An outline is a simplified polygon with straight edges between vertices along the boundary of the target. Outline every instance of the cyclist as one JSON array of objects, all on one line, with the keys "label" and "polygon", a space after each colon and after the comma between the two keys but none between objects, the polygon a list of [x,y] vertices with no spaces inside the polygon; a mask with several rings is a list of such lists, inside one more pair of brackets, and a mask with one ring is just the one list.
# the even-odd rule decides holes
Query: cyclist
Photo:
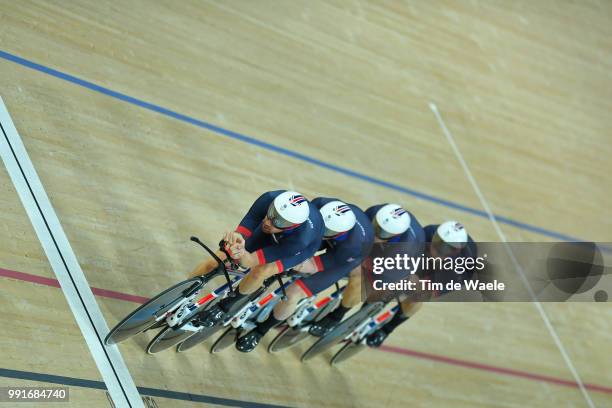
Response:
[{"label": "cyclist", "polygon": [[[425,232],[416,218],[409,212],[397,204],[381,204],[370,207],[365,212],[370,221],[375,233],[375,245],[385,245],[386,243],[401,244],[401,250],[411,256],[416,256],[423,253],[425,244]],[[362,294],[362,271],[360,267],[350,273],[348,285],[344,292],[341,304],[324,318],[312,325],[309,330],[312,335],[323,336],[334,328],[351,308],[360,303]]]},{"label": "cyclist", "polygon": [[[428,244],[426,252],[427,257],[442,258],[472,257],[477,258],[477,246],[461,223],[454,221],[448,221],[438,225],[428,225],[424,229]],[[379,347],[395,328],[415,314],[420,309],[421,303],[408,300],[403,300],[399,311],[387,324],[368,336],[366,343],[372,347]],[[471,273],[456,274],[451,271],[420,271],[416,273],[420,279],[428,279],[434,282],[446,283],[449,279],[461,279],[466,280],[471,277]],[[434,298],[449,292],[448,290],[431,294]]]},{"label": "cyclist", "polygon": [[369,219],[363,211],[353,204],[347,204],[336,199],[320,197],[313,200],[312,204],[319,210],[325,224],[324,240],[320,249],[325,250],[324,254],[312,257],[293,269],[311,275],[299,280],[288,288],[287,293],[288,299],[278,304],[268,318],[254,329],[237,340],[236,347],[239,351],[250,352],[258,345],[261,339],[270,329],[283,321],[293,313],[299,300],[316,295],[346,276],[354,270],[359,270],[361,262],[368,253],[374,239],[374,233]]},{"label": "cyclist", "polygon": [[[233,304],[259,289],[266,278],[292,268],[314,255],[321,243],[324,224],[318,209],[302,195],[294,191],[277,190],[264,193],[255,201],[234,232],[227,233],[224,238],[226,250],[242,269],[248,272],[239,285],[233,297],[226,297],[209,309],[201,313],[196,322],[206,327],[210,327],[223,319]],[[190,276],[199,276],[210,272],[218,266],[214,259],[210,259],[197,266]],[[218,256],[222,259],[226,258],[225,254],[219,250]]]}]

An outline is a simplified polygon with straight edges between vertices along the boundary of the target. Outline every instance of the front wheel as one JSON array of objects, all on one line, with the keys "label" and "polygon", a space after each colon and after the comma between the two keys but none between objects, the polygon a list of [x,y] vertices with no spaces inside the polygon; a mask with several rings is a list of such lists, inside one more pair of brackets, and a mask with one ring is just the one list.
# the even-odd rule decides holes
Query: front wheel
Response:
[{"label": "front wheel", "polygon": [[155,319],[162,316],[170,309],[187,296],[202,288],[204,282],[199,278],[193,278],[175,285],[161,293],[139,307],[127,316],[112,329],[105,338],[105,344],[108,345],[116,344],[144,331],[157,323]]}]

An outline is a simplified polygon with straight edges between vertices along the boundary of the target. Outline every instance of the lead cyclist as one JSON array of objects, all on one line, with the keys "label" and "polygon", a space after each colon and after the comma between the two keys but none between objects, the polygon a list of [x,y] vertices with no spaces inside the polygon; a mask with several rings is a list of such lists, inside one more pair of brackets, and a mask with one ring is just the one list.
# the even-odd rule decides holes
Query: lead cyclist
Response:
[{"label": "lead cyclist", "polygon": [[[246,274],[240,283],[233,297],[226,297],[198,316],[195,323],[209,328],[222,320],[233,305],[261,287],[265,279],[292,268],[313,256],[320,246],[324,229],[324,224],[318,209],[302,195],[294,191],[278,190],[264,193],[254,202],[234,232],[227,232],[223,238],[225,250]],[[190,275],[192,277],[199,276],[212,272],[217,266],[215,259],[208,259],[198,265]],[[227,256],[220,250],[217,254],[223,261]]]}]

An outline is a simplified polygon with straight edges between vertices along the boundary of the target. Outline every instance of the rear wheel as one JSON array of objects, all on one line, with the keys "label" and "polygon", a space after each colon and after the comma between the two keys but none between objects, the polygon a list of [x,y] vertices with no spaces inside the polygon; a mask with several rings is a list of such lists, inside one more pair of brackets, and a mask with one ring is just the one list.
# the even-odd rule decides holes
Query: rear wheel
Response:
[{"label": "rear wheel", "polygon": [[341,301],[341,298],[335,298],[326,305],[316,313],[316,315],[313,320],[315,321],[319,321],[321,320],[337,307]]},{"label": "rear wheel", "polygon": [[278,302],[272,301],[263,308],[258,312],[256,318],[255,316],[255,320],[257,323],[261,323],[264,321],[269,317],[277,303]]},{"label": "rear wheel", "polygon": [[330,361],[330,365],[337,365],[343,362],[367,348],[365,345],[358,343],[348,342],[334,355]]},{"label": "rear wheel", "polygon": [[210,353],[217,353],[225,349],[234,344],[237,338],[238,338],[239,330],[235,328],[230,326],[214,343],[210,349]]},{"label": "rear wheel", "polygon": [[167,327],[159,332],[151,341],[147,347],[147,354],[154,354],[167,349],[171,347],[184,341],[196,333],[194,332],[181,329],[174,329],[171,327]]},{"label": "rear wheel", "polygon": [[105,344],[108,345],[116,344],[144,331],[154,325],[158,324],[155,319],[162,316],[176,304],[184,299],[186,295],[190,295],[196,291],[201,289],[203,285],[201,279],[197,278],[193,278],[182,282],[164,291],[139,307],[127,316],[110,331],[105,339]]},{"label": "rear wheel", "polygon": [[220,325],[216,325],[211,327],[205,328],[189,337],[184,341],[177,345],[177,352],[184,352],[196,346],[207,339],[211,336],[218,331],[224,327]]},{"label": "rear wheel", "polygon": [[309,337],[308,330],[297,328],[292,328],[286,325],[278,334],[272,341],[268,347],[268,351],[271,353],[279,352],[280,351],[294,346],[301,342]]},{"label": "rear wheel", "polygon": [[381,302],[375,302],[377,303],[367,304],[360,310],[339,324],[327,334],[314,343],[301,357],[302,362],[309,360],[319,354],[331,348],[350,334],[366,319],[373,316],[381,310],[385,305]]}]

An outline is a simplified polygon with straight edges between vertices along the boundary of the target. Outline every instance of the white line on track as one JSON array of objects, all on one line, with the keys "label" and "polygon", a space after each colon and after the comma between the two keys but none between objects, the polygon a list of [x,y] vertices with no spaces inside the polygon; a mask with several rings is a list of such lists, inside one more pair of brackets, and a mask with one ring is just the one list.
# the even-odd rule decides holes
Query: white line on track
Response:
[{"label": "white line on track", "polygon": [[435,103],[430,102],[429,107],[435,116],[440,127],[456,156],[490,220],[495,230],[503,243],[508,254],[521,280],[525,286],[533,301],[533,303],[538,311],[572,375],[579,387],[589,407],[596,408],[580,377],[574,365],[544,309],[542,305],[538,300],[522,268],[518,262],[510,246],[505,235],[501,229],[493,212],[479,187],[468,166],[451,133],[447,127]]},{"label": "white line on track", "polygon": [[131,376],[116,346],[107,347],[102,343],[109,330],[92,292],[47,195],[1,97],[0,98],[0,155],[57,278],[77,323],[84,337],[100,373],[116,406],[121,407],[145,407]]}]

